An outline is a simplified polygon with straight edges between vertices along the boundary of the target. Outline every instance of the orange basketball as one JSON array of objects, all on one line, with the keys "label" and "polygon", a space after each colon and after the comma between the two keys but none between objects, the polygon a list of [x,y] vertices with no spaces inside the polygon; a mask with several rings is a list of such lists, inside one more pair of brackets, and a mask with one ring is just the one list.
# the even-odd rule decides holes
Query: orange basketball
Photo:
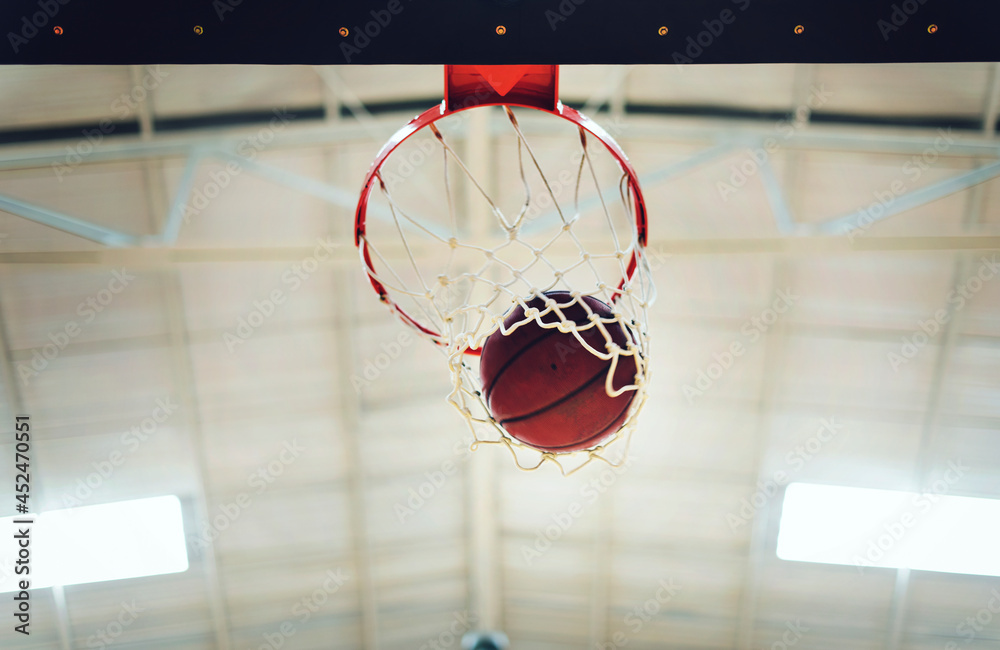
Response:
[{"label": "orange basketball", "polygon": [[[603,360],[592,353],[571,333],[543,327],[532,319],[504,337],[498,328],[484,343],[480,361],[480,373],[484,399],[495,420],[514,438],[536,449],[554,452],[569,452],[593,447],[616,432],[626,419],[635,391],[626,391],[616,397],[609,397],[605,387],[612,360]],[[565,319],[584,326],[589,322],[587,310],[565,290],[545,293],[559,305]],[[634,383],[638,368],[635,357],[621,355],[611,384],[615,390]],[[582,339],[594,349],[604,353],[608,341],[596,326],[579,332]],[[631,337],[619,323],[606,323],[605,328],[615,344],[625,350]],[[597,316],[608,318],[613,316],[611,308],[600,300],[584,295],[582,299]],[[505,318],[505,329],[524,318],[524,309],[519,304]],[[528,306],[544,312],[546,300],[537,297],[527,302]],[[553,311],[540,318],[545,323],[559,323],[560,317]]]}]

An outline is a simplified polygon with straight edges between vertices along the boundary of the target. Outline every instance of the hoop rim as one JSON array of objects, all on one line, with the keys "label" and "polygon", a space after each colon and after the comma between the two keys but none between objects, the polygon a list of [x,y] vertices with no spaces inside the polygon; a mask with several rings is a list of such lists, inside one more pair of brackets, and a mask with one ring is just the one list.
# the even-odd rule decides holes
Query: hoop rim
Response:
[{"label": "hoop rim", "polygon": [[[382,166],[389,156],[406,140],[420,130],[441,119],[467,110],[489,106],[508,106],[533,109],[560,117],[580,127],[599,140],[612,155],[628,177],[628,185],[633,197],[636,223],[637,245],[633,251],[626,269],[626,275],[617,285],[618,291],[634,276],[647,241],[647,212],[638,177],[625,152],[605,129],[581,112],[558,101],[554,110],[526,104],[510,102],[484,102],[449,110],[445,99],[442,102],[418,115],[394,133],[378,152],[366,175],[355,212],[355,244],[358,249],[370,283],[380,299],[384,303],[405,322],[432,338],[439,345],[446,346],[442,334],[423,325],[417,321],[391,299],[388,291],[376,276],[366,235],[366,223],[368,202]],[[468,355],[479,356],[480,348],[465,350]],[[612,302],[618,301],[616,294]]]}]

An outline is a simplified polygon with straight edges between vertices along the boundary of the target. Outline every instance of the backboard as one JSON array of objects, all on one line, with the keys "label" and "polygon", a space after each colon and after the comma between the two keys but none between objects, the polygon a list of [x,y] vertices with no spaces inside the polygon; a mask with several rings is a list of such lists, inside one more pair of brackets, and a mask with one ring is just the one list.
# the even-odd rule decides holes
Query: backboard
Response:
[{"label": "backboard", "polygon": [[389,64],[640,63],[653,64],[786,63],[796,62],[853,63],[945,61],[986,61],[1000,59],[1000,45],[993,31],[1000,18],[1000,4],[970,0],[930,3],[920,0],[805,3],[792,0],[621,0],[445,0],[430,2],[415,0],[305,1],[257,4],[238,0],[161,0],[144,3],[141,10],[127,0],[107,0],[97,11],[93,4],[15,0],[0,6],[0,26],[10,47],[0,48],[0,63],[136,64],[145,63]]}]

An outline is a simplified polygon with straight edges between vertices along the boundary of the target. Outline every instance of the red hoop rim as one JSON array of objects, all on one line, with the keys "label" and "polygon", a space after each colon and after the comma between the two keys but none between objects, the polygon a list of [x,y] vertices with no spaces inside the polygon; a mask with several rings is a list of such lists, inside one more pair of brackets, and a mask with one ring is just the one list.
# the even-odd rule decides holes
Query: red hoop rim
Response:
[{"label": "red hoop rim", "polygon": [[[641,254],[647,243],[647,213],[638,177],[627,156],[618,144],[605,129],[584,114],[558,101],[554,110],[524,104],[503,102],[486,102],[449,111],[445,100],[431,108],[414,118],[390,137],[377,154],[367,173],[356,209],[355,228],[355,244],[359,249],[370,283],[381,300],[401,319],[418,330],[432,337],[437,345],[446,345],[441,334],[419,323],[391,299],[388,291],[376,277],[366,237],[367,205],[379,171],[385,161],[404,141],[423,128],[439,120],[466,110],[488,106],[509,106],[534,109],[554,115],[572,122],[598,139],[613,156],[628,177],[628,185],[633,197],[638,245],[633,251],[626,269],[626,275],[617,286],[618,292],[635,275]],[[467,349],[466,354],[479,355],[480,349]]]}]

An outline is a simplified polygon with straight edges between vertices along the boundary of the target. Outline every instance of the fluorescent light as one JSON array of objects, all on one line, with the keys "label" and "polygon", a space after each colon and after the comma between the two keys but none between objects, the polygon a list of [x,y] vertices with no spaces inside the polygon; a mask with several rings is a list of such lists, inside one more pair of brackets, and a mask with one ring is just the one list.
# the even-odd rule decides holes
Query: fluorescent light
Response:
[{"label": "fluorescent light", "polygon": [[17,558],[19,549],[13,537],[20,529],[30,528],[30,575],[15,573],[16,564],[6,559],[0,575],[0,592],[17,591],[20,580],[29,579],[31,589],[62,585],[70,585],[180,572],[188,569],[188,563],[180,501],[173,495],[45,512],[34,517],[34,524],[30,526],[14,523],[18,519],[33,518],[32,514],[0,519],[0,558]]},{"label": "fluorescent light", "polygon": [[885,567],[992,576],[1000,576],[1000,500],[810,484],[792,483],[786,489],[777,544],[777,557],[786,560],[868,567]]}]

